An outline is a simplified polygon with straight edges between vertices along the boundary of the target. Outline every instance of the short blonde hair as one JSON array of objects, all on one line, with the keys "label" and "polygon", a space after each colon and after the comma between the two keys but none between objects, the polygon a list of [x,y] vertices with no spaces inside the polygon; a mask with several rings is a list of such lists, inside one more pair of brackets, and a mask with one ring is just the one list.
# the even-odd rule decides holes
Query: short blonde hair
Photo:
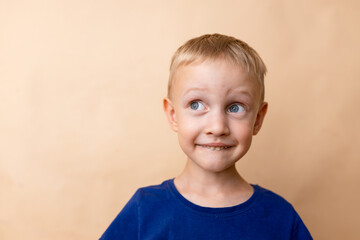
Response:
[{"label": "short blonde hair", "polygon": [[258,53],[246,43],[233,37],[216,33],[214,34],[208,34],[188,40],[185,44],[178,48],[172,58],[170,68],[170,74],[168,84],[168,98],[172,98],[172,88],[174,84],[174,80],[173,78],[177,69],[181,66],[190,64],[194,62],[202,62],[208,59],[213,60],[224,58],[236,64],[245,69],[256,77],[260,84],[261,102],[264,102],[264,77],[267,70],[265,65]]}]

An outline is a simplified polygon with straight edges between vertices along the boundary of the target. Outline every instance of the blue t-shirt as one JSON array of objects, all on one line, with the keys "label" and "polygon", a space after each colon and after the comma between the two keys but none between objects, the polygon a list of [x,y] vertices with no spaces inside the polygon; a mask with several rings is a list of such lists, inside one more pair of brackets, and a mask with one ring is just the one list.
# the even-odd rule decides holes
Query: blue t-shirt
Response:
[{"label": "blue t-shirt", "polygon": [[232,207],[218,208],[212,208],[199,206],[194,204],[183,197],[177,190],[172,179],[163,182],[162,184],[138,189],[134,195],[104,233],[99,240],[113,240],[118,239],[137,240],[182,240],[186,239],[209,240],[300,240],[311,240],[312,238],[309,232],[291,204],[278,195],[257,185],[253,185],[254,191],[253,195],[244,203]]}]

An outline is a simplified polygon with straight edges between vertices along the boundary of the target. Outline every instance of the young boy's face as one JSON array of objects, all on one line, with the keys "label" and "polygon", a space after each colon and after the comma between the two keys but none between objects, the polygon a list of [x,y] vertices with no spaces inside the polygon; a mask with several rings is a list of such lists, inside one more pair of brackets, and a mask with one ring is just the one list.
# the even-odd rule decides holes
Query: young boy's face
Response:
[{"label": "young boy's face", "polygon": [[221,172],[233,166],[248,150],[251,144],[252,138],[259,131],[267,109],[267,104],[260,102],[260,83],[240,67],[226,60],[219,59],[205,61],[199,64],[191,64],[179,67],[174,76],[172,99],[164,99],[164,108],[171,126],[178,134],[179,144],[191,163],[208,172]]}]

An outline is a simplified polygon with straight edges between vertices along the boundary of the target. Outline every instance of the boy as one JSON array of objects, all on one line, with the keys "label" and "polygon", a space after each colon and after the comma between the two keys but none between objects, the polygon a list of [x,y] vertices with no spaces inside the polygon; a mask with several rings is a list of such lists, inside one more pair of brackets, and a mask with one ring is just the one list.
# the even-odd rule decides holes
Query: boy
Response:
[{"label": "boy", "polygon": [[312,238],[302,221],[291,205],[279,196],[257,185],[248,184],[236,170],[235,163],[245,155],[251,144],[252,136],[258,133],[266,114],[268,105],[264,100],[264,78],[266,67],[257,53],[245,43],[232,37],[218,34],[211,34],[192,39],[179,48],[173,57],[171,63],[167,98],[163,102],[164,110],[172,129],[177,133],[180,145],[187,157],[185,169],[176,178],[165,181],[160,185],[146,187],[139,189],[112,223],[100,239],[202,239],[207,240],[232,239],[263,239],[286,240],[295,239],[307,240]]}]

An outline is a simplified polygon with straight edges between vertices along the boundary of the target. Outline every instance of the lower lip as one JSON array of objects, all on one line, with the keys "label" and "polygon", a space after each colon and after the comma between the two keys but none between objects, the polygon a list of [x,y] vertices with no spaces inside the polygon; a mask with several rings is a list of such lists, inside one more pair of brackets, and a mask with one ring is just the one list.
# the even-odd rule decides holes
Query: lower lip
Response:
[{"label": "lower lip", "polygon": [[195,145],[202,148],[206,150],[213,151],[221,151],[228,150],[232,147],[231,146],[229,147],[215,147],[203,145]]}]

